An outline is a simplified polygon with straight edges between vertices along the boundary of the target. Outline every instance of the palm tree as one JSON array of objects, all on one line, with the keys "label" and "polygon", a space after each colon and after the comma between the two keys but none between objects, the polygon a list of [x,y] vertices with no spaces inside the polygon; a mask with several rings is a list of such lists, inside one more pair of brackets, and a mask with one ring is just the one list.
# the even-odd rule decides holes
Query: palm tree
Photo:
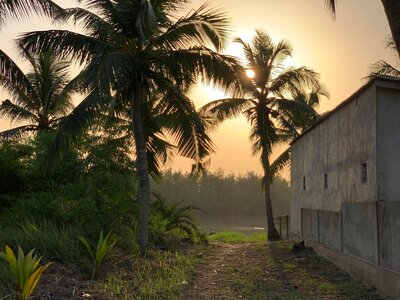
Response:
[{"label": "palm tree", "polygon": [[52,130],[56,128],[62,119],[73,107],[71,100],[71,96],[74,91],[74,87],[73,83],[69,81],[68,75],[69,65],[66,61],[57,60],[50,51],[46,51],[39,55],[31,56],[27,56],[33,70],[25,75],[17,65],[7,54],[0,50],[0,86],[8,92],[12,99],[3,101],[0,107],[0,116],[10,117],[11,121],[29,123],[0,133],[0,137],[6,138],[13,137],[18,137],[29,131]]},{"label": "palm tree", "polygon": [[56,4],[50,0],[0,0],[0,26],[4,23],[6,19],[11,18],[16,19],[20,19],[24,17],[28,17],[32,14],[36,14],[45,15],[50,17],[54,17],[60,14],[62,9]]},{"label": "palm tree", "polygon": [[[278,239],[279,235],[274,225],[271,198],[271,188],[270,184],[271,172],[270,156],[274,145],[282,142],[286,142],[297,135],[297,124],[291,119],[294,114],[304,112],[313,113],[313,109],[306,103],[294,98],[297,94],[305,89],[312,91],[318,90],[320,86],[315,72],[305,67],[295,68],[285,68],[283,63],[287,57],[292,54],[292,50],[286,42],[282,41],[275,45],[264,31],[258,30],[250,45],[239,38],[235,40],[242,45],[246,61],[245,65],[237,76],[238,80],[233,98],[216,100],[205,105],[202,110],[214,116],[216,120],[221,122],[227,119],[243,114],[251,124],[250,139],[253,145],[253,154],[260,154],[261,161],[264,173],[263,182],[268,230],[268,240]],[[254,74],[251,79],[246,74],[246,70],[252,70]]]},{"label": "palm tree", "polygon": [[[397,51],[399,58],[400,56],[400,24],[399,20],[400,16],[400,1],[396,0],[381,0],[382,4],[384,8],[385,12],[394,41]],[[331,12],[334,14],[336,13],[336,6],[337,0],[325,0],[325,2]]]},{"label": "palm tree", "polygon": [[[64,30],[55,30],[34,32],[23,35],[19,42],[22,47],[28,51],[36,53],[47,47],[54,49],[62,57],[72,58],[85,67],[80,76],[86,78],[87,96],[62,125],[64,139],[79,133],[90,121],[90,116],[95,116],[106,106],[113,106],[114,100],[120,101],[130,108],[130,118],[133,128],[136,153],[136,164],[138,176],[138,195],[140,206],[138,237],[139,246],[143,249],[147,246],[150,186],[144,123],[144,109],[150,97],[150,90],[155,89],[165,96],[164,100],[167,108],[179,111],[181,115],[192,116],[196,113],[184,93],[185,89],[199,78],[223,86],[228,86],[233,79],[236,63],[235,59],[217,53],[208,47],[220,50],[226,40],[228,33],[228,20],[224,13],[206,4],[182,17],[177,16],[178,11],[186,5],[186,0],[93,0],[85,2],[87,9],[81,8],[68,9],[63,17],[69,17],[83,25],[85,35]],[[197,135],[194,139],[188,140],[179,145],[181,154],[198,160],[210,152],[210,146],[201,147]],[[180,121],[179,117],[174,120],[175,127]],[[177,129],[177,136],[183,133]]]}]

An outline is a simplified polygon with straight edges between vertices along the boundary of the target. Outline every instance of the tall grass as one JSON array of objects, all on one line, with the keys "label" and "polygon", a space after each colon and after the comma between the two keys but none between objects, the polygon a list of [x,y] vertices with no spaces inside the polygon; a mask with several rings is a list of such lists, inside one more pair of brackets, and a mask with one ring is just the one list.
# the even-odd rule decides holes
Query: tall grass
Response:
[{"label": "tall grass", "polygon": [[17,248],[19,246],[26,251],[30,249],[35,249],[47,260],[55,260],[64,263],[70,263],[79,261],[81,257],[80,249],[81,248],[77,239],[78,231],[69,226],[58,226],[48,221],[44,221],[40,222],[27,222],[17,227],[4,228],[0,233],[0,247],[3,249],[5,245],[9,245],[13,248]]}]

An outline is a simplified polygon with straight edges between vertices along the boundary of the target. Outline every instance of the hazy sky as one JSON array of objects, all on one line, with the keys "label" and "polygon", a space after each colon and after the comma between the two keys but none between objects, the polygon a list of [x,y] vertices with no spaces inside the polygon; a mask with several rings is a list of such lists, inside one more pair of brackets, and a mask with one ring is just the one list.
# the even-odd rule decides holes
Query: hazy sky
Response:
[{"label": "hazy sky", "polygon": [[[323,112],[334,107],[344,100],[366,81],[362,78],[367,75],[370,64],[382,58],[393,63],[395,60],[390,51],[385,48],[385,41],[391,35],[380,0],[364,0],[338,1],[337,17],[334,21],[324,7],[324,0],[213,0],[213,4],[222,8],[228,13],[232,21],[233,36],[238,36],[247,41],[254,35],[254,29],[261,28],[270,34],[275,41],[282,39],[289,41],[295,50],[291,63],[297,66],[305,65],[320,73],[323,82],[330,92],[330,99],[321,104],[320,111]],[[211,160],[211,171],[221,167],[228,172],[243,173],[250,171],[261,173],[259,158],[250,156],[251,145],[248,139],[249,127],[244,119],[237,119],[225,123],[212,135],[218,150]],[[42,19],[33,18],[20,24],[9,22],[0,30],[0,48],[21,63],[12,41],[20,32],[46,29],[54,26]],[[192,89],[191,96],[195,103],[200,106],[214,99],[223,98],[223,93],[209,87],[198,86]],[[190,171],[190,161],[177,158],[169,165],[184,171]],[[228,44],[225,51],[230,54],[240,55],[240,46]],[[65,7],[74,5],[75,1],[61,0],[55,2]],[[11,127],[7,120],[0,120],[0,131]],[[198,8],[204,0],[193,0],[191,7]],[[0,101],[7,96],[0,91]]]}]

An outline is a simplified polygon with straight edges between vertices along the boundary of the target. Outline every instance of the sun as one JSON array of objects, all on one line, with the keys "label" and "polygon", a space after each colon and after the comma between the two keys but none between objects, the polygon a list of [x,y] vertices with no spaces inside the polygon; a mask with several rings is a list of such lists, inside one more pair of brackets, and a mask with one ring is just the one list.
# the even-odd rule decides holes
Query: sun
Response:
[{"label": "sun", "polygon": [[255,77],[255,72],[251,69],[246,69],[246,76],[251,79]]}]

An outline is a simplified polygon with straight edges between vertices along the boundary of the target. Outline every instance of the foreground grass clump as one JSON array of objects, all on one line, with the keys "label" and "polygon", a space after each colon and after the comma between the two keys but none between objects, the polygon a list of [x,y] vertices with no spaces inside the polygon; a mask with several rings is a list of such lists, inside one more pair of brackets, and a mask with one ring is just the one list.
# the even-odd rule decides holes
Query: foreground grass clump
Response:
[{"label": "foreground grass clump", "polygon": [[30,297],[38,282],[43,272],[48,268],[51,263],[41,266],[39,264],[42,258],[38,258],[36,255],[32,255],[34,250],[31,250],[26,256],[22,249],[18,246],[18,254],[16,257],[12,249],[7,246],[5,252],[0,252],[0,257],[8,263],[13,274],[18,287],[18,299],[24,300]]},{"label": "foreground grass clump", "polygon": [[182,287],[186,285],[189,277],[200,260],[196,255],[194,249],[187,252],[174,251],[150,251],[147,258],[134,257],[130,259],[131,264],[125,261],[124,266],[129,265],[129,267],[122,270],[120,268],[105,280],[99,284],[99,288],[106,294],[116,299],[177,299]]},{"label": "foreground grass clump", "polygon": [[210,234],[208,237],[209,242],[210,241],[216,241],[230,243],[259,243],[266,242],[266,233],[254,233],[250,235],[246,235],[242,233],[233,231],[222,231],[224,232],[219,232],[214,234]]}]

